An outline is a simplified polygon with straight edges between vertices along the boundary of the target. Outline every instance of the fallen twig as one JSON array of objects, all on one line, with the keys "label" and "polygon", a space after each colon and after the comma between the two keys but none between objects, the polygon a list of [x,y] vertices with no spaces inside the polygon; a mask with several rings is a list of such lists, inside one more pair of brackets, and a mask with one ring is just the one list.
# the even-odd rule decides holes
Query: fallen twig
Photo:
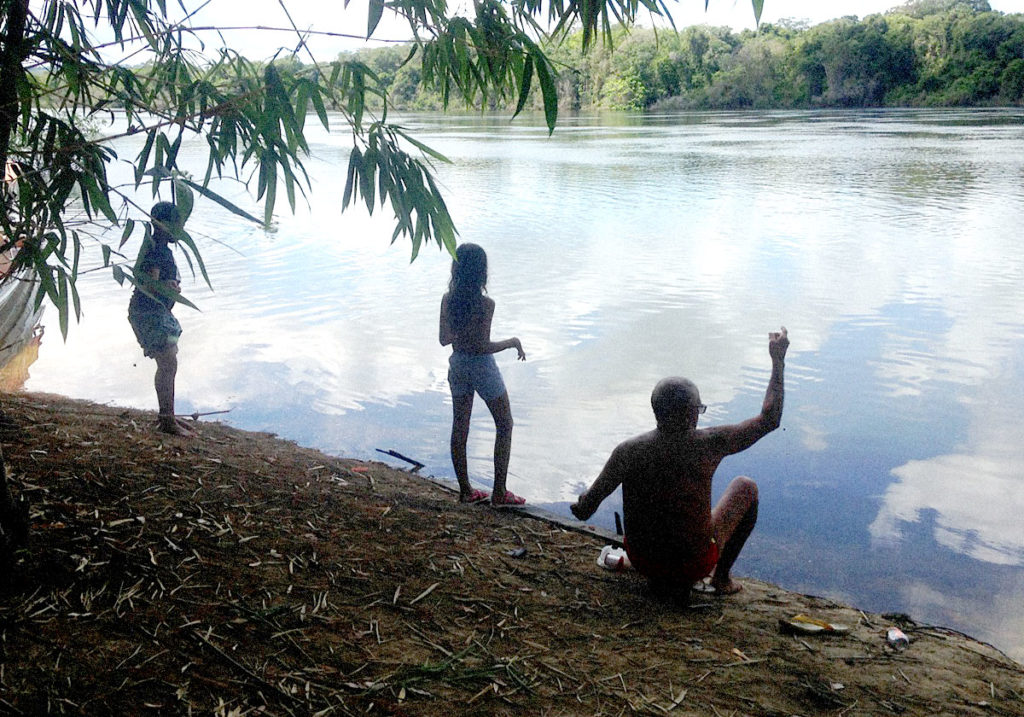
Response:
[{"label": "fallen twig", "polygon": [[230,413],[232,409],[226,409],[224,410],[219,410],[203,412],[195,412],[188,414],[175,414],[175,417],[190,418],[195,421],[204,416],[216,415]]},{"label": "fallen twig", "polygon": [[403,455],[391,449],[385,450],[377,448],[377,451],[411,464],[413,467],[410,472],[415,473],[426,465],[416,460]]},{"label": "fallen twig", "polygon": [[224,660],[243,673],[250,679],[255,681],[267,689],[271,690],[291,701],[297,703],[301,701],[278,686],[267,681],[233,658],[215,645],[205,636],[197,630],[193,630],[191,634],[202,643],[210,648]]}]

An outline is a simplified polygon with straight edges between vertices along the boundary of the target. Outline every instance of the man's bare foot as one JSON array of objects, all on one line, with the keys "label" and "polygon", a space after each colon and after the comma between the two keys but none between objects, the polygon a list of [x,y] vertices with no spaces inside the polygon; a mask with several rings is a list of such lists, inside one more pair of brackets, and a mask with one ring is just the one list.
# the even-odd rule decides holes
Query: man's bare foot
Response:
[{"label": "man's bare foot", "polygon": [[713,589],[715,595],[722,596],[735,594],[743,590],[743,586],[737,582],[730,579],[720,583],[713,580],[710,584]]}]

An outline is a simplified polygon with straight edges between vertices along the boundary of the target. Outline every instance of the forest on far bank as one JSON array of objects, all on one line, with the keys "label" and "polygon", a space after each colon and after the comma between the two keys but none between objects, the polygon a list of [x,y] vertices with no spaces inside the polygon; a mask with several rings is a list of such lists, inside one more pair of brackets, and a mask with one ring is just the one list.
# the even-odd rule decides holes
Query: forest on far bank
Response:
[{"label": "forest on far bank", "polygon": [[[557,69],[560,106],[567,109],[670,110],[832,108],[919,106],[1009,106],[1024,103],[1024,15],[994,12],[986,0],[913,0],[886,13],[859,18],[847,17],[812,26],[796,21],[784,21],[737,33],[726,27],[694,26],[678,29],[616,29],[612,46],[581,52],[582,32],[544,46]],[[362,62],[381,80],[395,109],[433,110],[442,108],[441,95],[421,82],[420,64],[404,45],[364,50],[342,58]],[[492,101],[488,109],[515,109],[515,96],[504,104]],[[534,107],[540,107],[540,96],[533,98]]]}]

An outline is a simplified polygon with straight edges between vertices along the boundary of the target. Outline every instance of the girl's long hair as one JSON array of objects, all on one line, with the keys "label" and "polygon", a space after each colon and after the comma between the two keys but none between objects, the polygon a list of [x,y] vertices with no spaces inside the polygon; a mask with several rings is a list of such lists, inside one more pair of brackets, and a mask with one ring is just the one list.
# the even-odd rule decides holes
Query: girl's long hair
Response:
[{"label": "girl's long hair", "polygon": [[466,242],[457,248],[456,257],[452,264],[451,277],[449,284],[448,321],[453,331],[458,334],[466,327],[475,314],[480,313],[483,305],[483,295],[486,290],[487,274],[487,260],[485,251],[478,245]]}]

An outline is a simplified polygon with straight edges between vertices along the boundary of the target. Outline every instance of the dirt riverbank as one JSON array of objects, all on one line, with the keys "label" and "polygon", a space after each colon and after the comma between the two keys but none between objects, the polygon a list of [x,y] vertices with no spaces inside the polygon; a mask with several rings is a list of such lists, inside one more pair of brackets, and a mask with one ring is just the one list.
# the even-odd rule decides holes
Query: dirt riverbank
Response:
[{"label": "dirt riverbank", "polygon": [[[31,502],[32,538],[11,572],[0,577],[0,714],[443,715],[461,714],[888,715],[1024,715],[1024,668],[994,648],[946,628],[919,626],[907,617],[874,615],[742,577],[743,593],[723,599],[698,595],[687,611],[653,600],[635,576],[604,571],[594,563],[603,541],[514,513],[456,504],[451,494],[432,482],[378,463],[331,457],[273,437],[200,421],[197,439],[171,438],[154,431],[155,415],[39,394],[0,395],[0,405],[9,420],[0,435],[14,490]],[[783,635],[779,621],[802,613],[851,628],[846,636]],[[885,630],[898,623],[912,640],[903,652],[886,646]]]}]

